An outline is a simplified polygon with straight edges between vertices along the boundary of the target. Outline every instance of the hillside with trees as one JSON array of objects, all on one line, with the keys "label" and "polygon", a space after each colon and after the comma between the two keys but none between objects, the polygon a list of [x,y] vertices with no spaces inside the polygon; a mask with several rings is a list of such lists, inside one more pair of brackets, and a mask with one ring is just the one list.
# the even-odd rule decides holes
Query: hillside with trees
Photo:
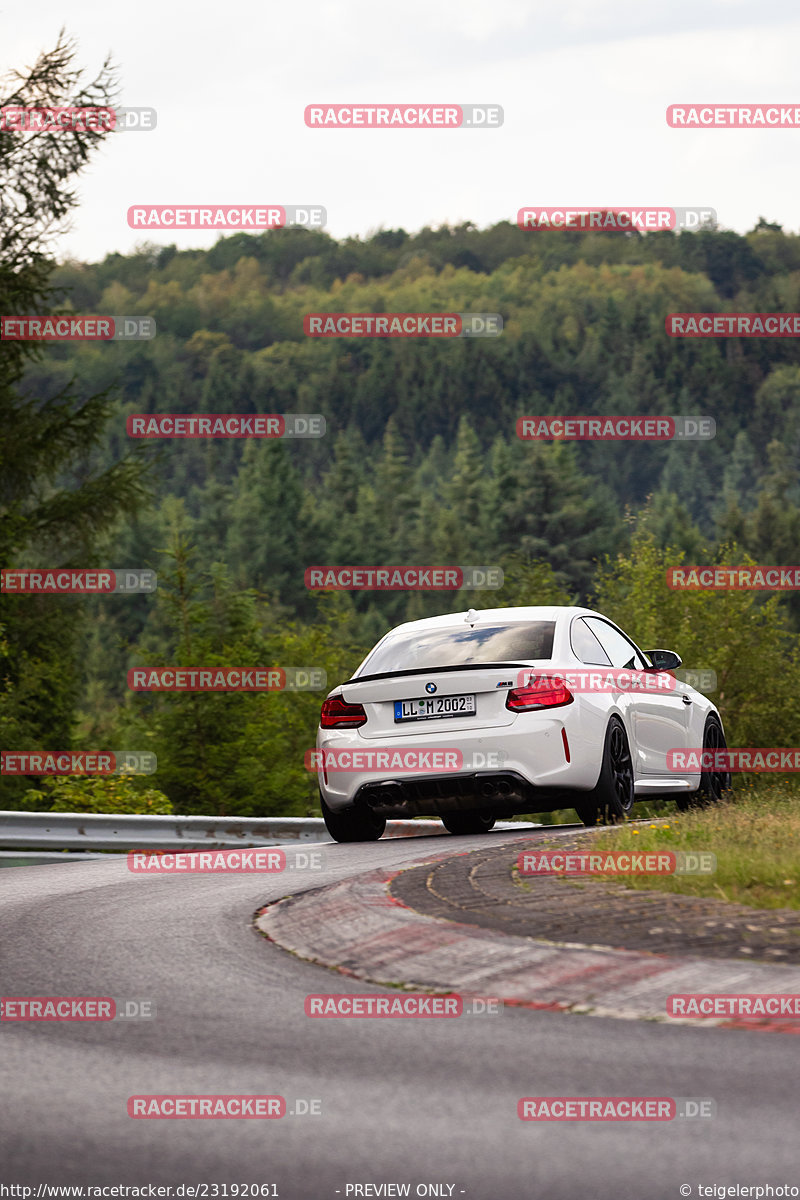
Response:
[{"label": "hillside with trees", "polygon": [[[725,683],[716,699],[736,734],[790,744],[800,726],[789,666],[796,672],[800,608],[795,597],[671,594],[664,583],[665,566],[681,561],[795,563],[800,540],[800,348],[796,339],[668,338],[663,323],[669,311],[800,311],[800,239],[762,220],[746,237],[716,229],[690,233],[627,234],[524,231],[513,225],[380,231],[363,241],[292,229],[223,238],[209,251],[150,246],[94,264],[37,262],[37,310],[19,287],[20,268],[5,269],[6,310],[155,316],[158,334],[151,342],[3,345],[6,403],[22,431],[8,443],[3,566],[100,562],[158,571],[157,596],[4,600],[3,744],[10,749],[110,745],[156,749],[159,773],[150,779],[180,812],[303,813],[315,811],[315,787],[301,760],[312,743],[321,695],[133,695],[125,686],[128,667],[145,664],[321,665],[331,685],[348,675],[373,641],[393,623],[455,608],[593,600],[641,640],[676,646],[687,664],[714,668]],[[507,582],[497,593],[308,592],[305,567],[324,564],[500,564]],[[708,415],[716,419],[716,438],[703,443],[523,442],[515,435],[516,418],[532,414]],[[124,422],[133,413],[322,413],[328,433],[317,441],[167,440],[132,444]],[[302,332],[305,313],[324,312],[498,312],[505,323],[500,337],[466,339],[313,339]],[[5,780],[5,807],[25,804],[29,780]]]}]

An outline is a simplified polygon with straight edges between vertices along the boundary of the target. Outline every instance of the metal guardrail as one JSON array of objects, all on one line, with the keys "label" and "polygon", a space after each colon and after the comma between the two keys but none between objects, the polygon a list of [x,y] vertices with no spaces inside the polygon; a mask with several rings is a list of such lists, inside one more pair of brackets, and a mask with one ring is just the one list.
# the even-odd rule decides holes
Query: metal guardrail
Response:
[{"label": "metal guardrail", "polygon": [[[245,848],[275,845],[287,841],[331,841],[321,818],[245,818],[212,816],[124,815],[13,811],[0,811],[0,849],[71,849],[92,850],[183,849],[188,851],[216,848]],[[440,822],[432,820],[387,821],[386,836],[397,837],[446,833]]]}]

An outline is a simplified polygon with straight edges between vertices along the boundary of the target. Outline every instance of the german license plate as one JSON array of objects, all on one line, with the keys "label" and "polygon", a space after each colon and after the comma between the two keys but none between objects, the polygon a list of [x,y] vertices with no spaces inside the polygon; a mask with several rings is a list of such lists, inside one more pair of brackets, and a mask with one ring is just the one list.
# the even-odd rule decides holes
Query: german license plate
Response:
[{"label": "german license plate", "polygon": [[394,701],[394,717],[395,723],[476,715],[476,695],[470,695],[431,697],[398,701]]}]

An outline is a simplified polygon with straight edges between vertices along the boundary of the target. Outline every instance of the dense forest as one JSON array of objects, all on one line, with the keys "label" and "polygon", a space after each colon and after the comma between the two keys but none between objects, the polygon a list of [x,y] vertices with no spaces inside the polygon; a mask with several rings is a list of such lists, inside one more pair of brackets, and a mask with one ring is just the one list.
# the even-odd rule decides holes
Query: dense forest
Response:
[{"label": "dense forest", "polygon": [[[133,665],[322,666],[330,687],[348,675],[375,639],[396,622],[451,609],[553,601],[595,603],[643,642],[675,646],[687,665],[717,670],[720,705],[736,739],[759,738],[762,745],[791,744],[800,727],[796,679],[800,606],[792,595],[670,593],[665,568],[679,561],[795,563],[800,540],[800,348],[796,339],[670,338],[664,316],[673,311],[800,311],[800,239],[763,220],[745,237],[718,229],[640,234],[523,231],[512,225],[379,231],[362,241],[295,229],[223,238],[210,251],[148,245],[94,264],[65,261],[41,277],[50,312],[154,316],[158,336],[144,342],[47,344],[20,363],[12,401],[31,427],[8,446],[3,566],[104,565],[156,569],[160,586],[155,596],[4,598],[4,693],[0,700],[3,746],[10,749],[106,746],[157,751],[159,771],[133,787],[180,812],[303,813],[315,811],[315,782],[303,768],[323,693],[252,695],[132,694],[125,679]],[[307,565],[324,564],[499,564],[506,580],[499,592],[309,592],[303,581]],[[709,415],[716,420],[716,438],[697,442],[521,442],[515,421],[526,414]],[[133,440],[125,432],[132,413],[229,413],[323,413],[328,431],[321,440]],[[316,339],[303,335],[305,313],[330,312],[498,312],[505,322],[500,337],[479,339]],[[3,807],[64,804],[67,787],[6,778]],[[108,796],[108,785],[82,782],[79,807]],[[67,541],[57,531],[75,495],[83,495]]]}]

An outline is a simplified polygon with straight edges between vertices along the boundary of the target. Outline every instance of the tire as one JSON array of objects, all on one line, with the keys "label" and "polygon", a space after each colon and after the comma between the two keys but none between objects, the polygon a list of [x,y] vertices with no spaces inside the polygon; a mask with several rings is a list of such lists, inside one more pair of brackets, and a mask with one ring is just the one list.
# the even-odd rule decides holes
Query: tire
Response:
[{"label": "tire", "polygon": [[495,823],[496,817],[479,811],[469,811],[467,812],[454,812],[441,817],[442,823],[451,834],[458,835],[472,835],[490,832]]},{"label": "tire", "polygon": [[626,732],[620,719],[613,715],[606,730],[600,776],[594,789],[575,805],[575,810],[584,825],[591,827],[602,821],[608,824],[626,820],[632,811],[635,799],[633,766]]},{"label": "tire", "polygon": [[593,827],[597,825],[599,815],[597,806],[588,802],[576,802],[575,806],[575,810],[581,822],[588,827]]},{"label": "tire", "polygon": [[375,841],[379,839],[385,830],[386,819],[378,816],[368,809],[354,807],[339,811],[334,811],[329,808],[320,793],[320,802],[324,821],[328,831],[335,841],[343,843]]},{"label": "tire", "polygon": [[[677,809],[682,812],[707,807],[719,803],[730,796],[732,788],[731,772],[711,772],[702,771],[698,791],[688,796],[678,797],[676,801]],[[718,750],[727,748],[727,743],[718,718],[712,714],[706,720],[703,738],[703,749]]]}]

